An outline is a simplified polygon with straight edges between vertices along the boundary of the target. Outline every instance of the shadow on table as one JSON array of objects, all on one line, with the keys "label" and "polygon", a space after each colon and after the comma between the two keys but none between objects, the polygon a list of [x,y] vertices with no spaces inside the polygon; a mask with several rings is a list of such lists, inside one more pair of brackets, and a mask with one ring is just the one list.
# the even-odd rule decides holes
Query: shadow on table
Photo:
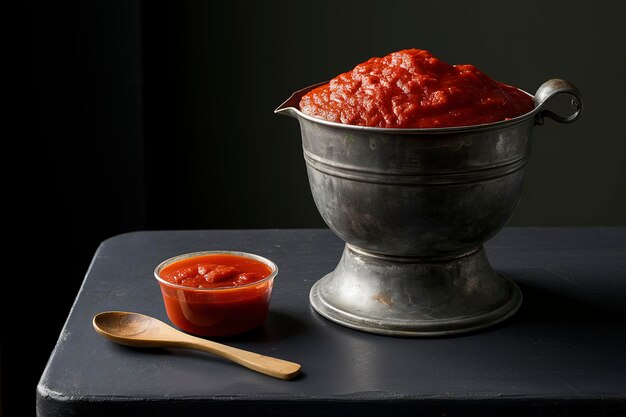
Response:
[{"label": "shadow on table", "polygon": [[626,304],[619,301],[620,297],[605,290],[570,292],[566,293],[552,289],[518,282],[523,295],[523,301],[519,310],[512,319],[516,321],[529,323],[534,322],[578,322],[606,324],[626,321]]},{"label": "shadow on table", "polygon": [[277,311],[270,310],[267,320],[263,325],[257,328],[241,334],[226,337],[214,338],[215,341],[225,343],[233,342],[234,343],[270,343],[284,340],[308,331],[309,324],[302,320],[292,315]]}]

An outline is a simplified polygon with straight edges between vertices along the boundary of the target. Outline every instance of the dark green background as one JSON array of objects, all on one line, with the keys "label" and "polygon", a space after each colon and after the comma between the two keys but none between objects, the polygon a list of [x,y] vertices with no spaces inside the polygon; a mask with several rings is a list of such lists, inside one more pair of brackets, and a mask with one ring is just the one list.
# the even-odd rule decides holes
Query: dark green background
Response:
[{"label": "dark green background", "polygon": [[[537,128],[523,196],[510,226],[626,226],[626,137],[623,126],[626,113],[624,1],[427,1],[203,1],[66,1],[30,1],[19,30],[9,41],[27,40],[6,66],[17,69],[19,77],[5,79],[20,91],[11,103],[19,133],[11,143],[18,151],[4,151],[7,162],[15,159],[33,175],[23,178],[15,171],[8,177],[9,201],[22,232],[15,238],[21,253],[36,253],[40,265],[64,265],[41,278],[28,300],[46,320],[34,336],[2,306],[2,411],[5,416],[34,414],[35,387],[96,248],[102,240],[119,233],[145,229],[256,228],[324,227],[310,196],[296,120],[273,115],[273,110],[296,90],[348,70],[365,59],[409,47],[423,48],[450,63],[472,63],[494,78],[532,92],[548,78],[564,78],[579,86],[586,107],[580,120],[569,126],[549,121]],[[10,331],[25,339],[36,337],[38,354],[25,361],[14,361],[21,353],[19,345],[4,343]],[[33,267],[33,259],[26,256],[17,266]],[[17,288],[2,288],[5,294],[16,293]]]}]

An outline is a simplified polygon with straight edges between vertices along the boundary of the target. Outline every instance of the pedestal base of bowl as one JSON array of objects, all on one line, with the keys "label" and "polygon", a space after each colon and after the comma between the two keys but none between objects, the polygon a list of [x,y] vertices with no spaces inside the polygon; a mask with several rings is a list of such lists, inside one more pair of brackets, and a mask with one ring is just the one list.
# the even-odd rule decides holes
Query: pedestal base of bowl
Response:
[{"label": "pedestal base of bowl", "polygon": [[518,286],[511,280],[494,272],[487,259],[483,247],[461,256],[449,258],[421,258],[385,256],[368,252],[347,244],[341,259],[335,270],[314,284],[310,293],[310,301],[314,309],[323,316],[341,325],[368,332],[399,336],[436,336],[468,332],[491,326],[504,320],[516,312],[522,301],[522,295]]}]

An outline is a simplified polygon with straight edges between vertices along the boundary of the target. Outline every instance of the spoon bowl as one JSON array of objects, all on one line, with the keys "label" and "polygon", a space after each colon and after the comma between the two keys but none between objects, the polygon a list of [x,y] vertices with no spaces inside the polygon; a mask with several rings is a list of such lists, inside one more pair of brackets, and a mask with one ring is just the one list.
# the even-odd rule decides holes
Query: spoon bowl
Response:
[{"label": "spoon bowl", "polygon": [[155,318],[138,313],[118,311],[107,311],[95,315],[92,322],[94,329],[102,336],[114,342],[124,345],[138,347],[169,347],[193,349],[211,353],[234,362],[245,367],[270,376],[282,379],[292,379],[298,375],[301,367],[299,364],[239,349],[183,333]]}]

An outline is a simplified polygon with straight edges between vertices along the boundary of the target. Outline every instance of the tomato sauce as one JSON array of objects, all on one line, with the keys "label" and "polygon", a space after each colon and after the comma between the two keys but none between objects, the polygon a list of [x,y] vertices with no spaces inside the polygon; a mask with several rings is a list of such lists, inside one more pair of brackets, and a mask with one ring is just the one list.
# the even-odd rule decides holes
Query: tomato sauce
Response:
[{"label": "tomato sauce", "polygon": [[308,92],[300,101],[300,109],[304,114],[330,121],[353,125],[392,128],[433,128],[467,126],[506,120],[528,113],[534,108],[533,98],[519,89],[493,80],[472,65],[452,65],[442,62],[428,51],[416,49],[408,49],[392,53],[382,58],[376,57],[358,65],[351,71],[339,75],[327,83]]},{"label": "tomato sauce", "polygon": [[168,265],[161,269],[159,276],[163,279],[174,284],[191,287],[204,288],[232,287],[252,283],[263,279],[270,275],[272,271],[270,267],[259,261],[245,257],[227,254],[210,254],[186,258]]},{"label": "tomato sauce", "polygon": [[159,282],[167,314],[171,321],[180,328],[190,333],[203,336],[225,336],[240,333],[261,325],[266,319],[268,312],[273,279],[266,279],[274,273],[271,267],[264,263],[247,257],[228,254],[210,254],[186,258],[166,265],[158,271],[158,276],[167,283]]}]

